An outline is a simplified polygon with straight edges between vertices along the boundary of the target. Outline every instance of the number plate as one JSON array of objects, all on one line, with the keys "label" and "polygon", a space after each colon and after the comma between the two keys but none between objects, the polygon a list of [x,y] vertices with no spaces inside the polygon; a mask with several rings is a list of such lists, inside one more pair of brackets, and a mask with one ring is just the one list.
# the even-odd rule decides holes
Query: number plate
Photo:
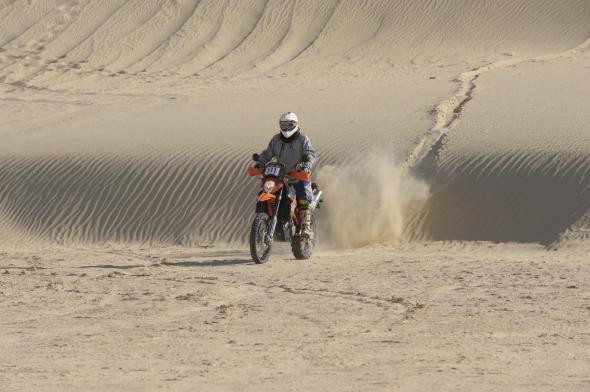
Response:
[{"label": "number plate", "polygon": [[265,168],[264,176],[273,176],[278,177],[280,174],[280,167],[276,166],[269,166]]}]

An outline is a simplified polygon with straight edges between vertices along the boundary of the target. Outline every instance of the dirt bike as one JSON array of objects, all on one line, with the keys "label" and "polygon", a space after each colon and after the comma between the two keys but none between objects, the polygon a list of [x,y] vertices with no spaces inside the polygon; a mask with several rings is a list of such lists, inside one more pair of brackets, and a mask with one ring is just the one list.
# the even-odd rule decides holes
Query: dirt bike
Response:
[{"label": "dirt bike", "polygon": [[[251,176],[260,176],[262,180],[262,189],[258,194],[256,206],[256,214],[250,230],[250,250],[253,261],[260,264],[268,261],[272,250],[273,241],[290,242],[293,255],[298,259],[310,259],[316,243],[315,234],[311,237],[301,235],[301,221],[298,210],[294,185],[297,181],[310,179],[310,173],[299,171],[286,173],[285,166],[277,162],[270,162],[260,167],[250,167],[247,172]],[[312,214],[311,222],[312,232],[316,232],[316,221],[313,213],[321,201],[322,192],[314,182],[312,186],[313,198],[308,207]],[[256,162],[258,155],[254,154],[253,158]]]}]

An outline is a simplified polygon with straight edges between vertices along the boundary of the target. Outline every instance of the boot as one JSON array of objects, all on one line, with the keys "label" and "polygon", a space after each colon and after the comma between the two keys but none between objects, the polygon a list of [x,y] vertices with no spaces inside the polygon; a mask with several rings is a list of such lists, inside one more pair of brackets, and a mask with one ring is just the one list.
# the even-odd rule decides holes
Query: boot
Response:
[{"label": "boot", "polygon": [[311,213],[308,209],[303,209],[299,211],[299,215],[301,219],[301,224],[300,235],[301,237],[312,238],[313,234],[311,224]]}]

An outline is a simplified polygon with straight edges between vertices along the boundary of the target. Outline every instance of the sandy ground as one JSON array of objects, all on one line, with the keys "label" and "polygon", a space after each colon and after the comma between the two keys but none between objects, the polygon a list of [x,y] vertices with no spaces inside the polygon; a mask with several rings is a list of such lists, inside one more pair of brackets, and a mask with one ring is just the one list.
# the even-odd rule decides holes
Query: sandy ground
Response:
[{"label": "sandy ground", "polygon": [[249,255],[241,250],[204,250],[174,247],[152,248],[113,246],[78,249],[56,247],[2,254],[0,269],[1,347],[0,380],[5,390],[274,390],[428,390],[536,391],[547,390],[587,391],[590,386],[590,369],[588,319],[590,308],[590,270],[584,253],[571,252],[564,257],[535,246],[431,243],[395,249],[376,247],[347,252],[323,251],[310,262],[300,262],[287,255],[278,255],[262,269],[250,262]]}]

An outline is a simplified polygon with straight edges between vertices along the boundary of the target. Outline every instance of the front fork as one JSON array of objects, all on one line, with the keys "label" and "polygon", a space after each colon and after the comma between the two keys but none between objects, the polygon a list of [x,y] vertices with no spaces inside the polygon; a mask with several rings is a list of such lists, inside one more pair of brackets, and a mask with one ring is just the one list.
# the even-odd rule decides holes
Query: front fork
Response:
[{"label": "front fork", "polygon": [[274,237],[274,233],[277,225],[278,219],[279,209],[282,198],[284,188],[280,190],[276,200],[272,215],[269,229],[267,233],[266,242],[269,245],[271,245],[273,241]]}]

